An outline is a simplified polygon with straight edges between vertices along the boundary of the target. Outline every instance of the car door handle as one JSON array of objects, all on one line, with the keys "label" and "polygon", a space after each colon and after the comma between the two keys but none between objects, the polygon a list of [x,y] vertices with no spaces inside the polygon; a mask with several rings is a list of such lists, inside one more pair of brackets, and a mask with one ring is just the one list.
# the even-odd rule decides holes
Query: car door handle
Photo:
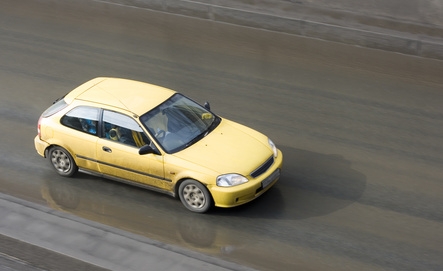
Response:
[{"label": "car door handle", "polygon": [[104,146],[103,145],[102,150],[106,152],[112,153],[112,152],[111,148]]}]

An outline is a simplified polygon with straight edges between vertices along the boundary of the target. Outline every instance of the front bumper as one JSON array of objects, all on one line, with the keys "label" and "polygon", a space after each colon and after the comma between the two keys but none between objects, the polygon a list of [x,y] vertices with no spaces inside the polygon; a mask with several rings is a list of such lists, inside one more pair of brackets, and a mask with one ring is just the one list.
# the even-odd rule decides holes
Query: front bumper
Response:
[{"label": "front bumper", "polygon": [[280,176],[283,161],[283,157],[282,152],[278,149],[278,154],[273,164],[265,173],[254,179],[250,179],[247,183],[232,187],[223,187],[213,186],[209,188],[213,197],[215,206],[222,207],[233,207],[244,204],[248,202],[253,200],[261,195],[271,188],[278,180]]},{"label": "front bumper", "polygon": [[37,153],[42,156],[45,157],[45,151],[48,146],[49,148],[49,144],[46,142],[41,140],[37,135],[34,139],[34,143]]}]

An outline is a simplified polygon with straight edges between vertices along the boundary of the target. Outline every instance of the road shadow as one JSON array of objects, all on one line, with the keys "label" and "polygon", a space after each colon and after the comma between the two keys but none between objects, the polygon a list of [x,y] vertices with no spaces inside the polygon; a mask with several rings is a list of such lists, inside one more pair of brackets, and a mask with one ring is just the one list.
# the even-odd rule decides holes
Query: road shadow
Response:
[{"label": "road shadow", "polygon": [[211,214],[226,216],[235,216],[259,218],[302,219],[325,215],[341,209],[358,200],[362,195],[366,186],[366,176],[352,168],[351,162],[338,155],[317,153],[305,150],[288,147],[283,147],[284,163],[282,175],[277,184],[259,198],[247,204],[235,208],[227,209],[216,208]]}]

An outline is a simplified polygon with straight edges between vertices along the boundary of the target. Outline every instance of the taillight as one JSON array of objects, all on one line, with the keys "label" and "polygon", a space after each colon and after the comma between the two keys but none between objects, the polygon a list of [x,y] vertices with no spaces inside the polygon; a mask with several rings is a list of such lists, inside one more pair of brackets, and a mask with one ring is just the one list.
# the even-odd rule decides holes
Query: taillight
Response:
[{"label": "taillight", "polygon": [[42,117],[40,117],[38,121],[38,125],[37,130],[38,128],[38,136],[41,140],[41,121]]}]

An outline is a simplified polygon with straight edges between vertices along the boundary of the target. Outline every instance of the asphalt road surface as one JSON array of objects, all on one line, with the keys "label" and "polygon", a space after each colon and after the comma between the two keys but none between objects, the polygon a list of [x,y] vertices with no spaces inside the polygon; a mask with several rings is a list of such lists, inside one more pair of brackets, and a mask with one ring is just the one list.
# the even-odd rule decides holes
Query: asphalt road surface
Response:
[{"label": "asphalt road surface", "polygon": [[[308,39],[276,33],[89,1],[24,1],[4,0],[0,9],[0,132],[0,192],[137,234],[261,270],[443,270],[443,62]],[[224,117],[252,127],[270,136],[285,155],[283,176],[276,186],[256,201],[234,209],[216,209],[206,215],[192,214],[181,205],[180,201],[161,194],[81,174],[73,179],[58,177],[46,160],[38,156],[33,145],[38,117],[53,101],[83,82],[98,76],[114,76],[150,82],[177,90],[200,102],[210,101],[213,111]]]}]

